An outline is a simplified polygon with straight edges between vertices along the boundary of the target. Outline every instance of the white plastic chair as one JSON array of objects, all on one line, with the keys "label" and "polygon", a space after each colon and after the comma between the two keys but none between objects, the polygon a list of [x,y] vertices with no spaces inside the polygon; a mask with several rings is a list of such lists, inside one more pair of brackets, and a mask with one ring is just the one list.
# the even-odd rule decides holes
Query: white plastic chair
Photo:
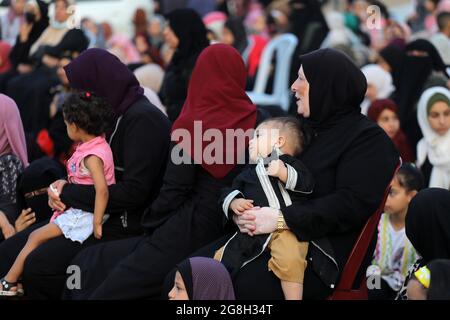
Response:
[{"label": "white plastic chair", "polygon": [[[256,105],[273,106],[278,106],[285,111],[289,111],[290,101],[290,92],[289,79],[292,57],[298,42],[297,38],[292,34],[283,34],[273,39],[268,43],[263,52],[260,64],[258,68],[255,84],[253,91],[247,93],[250,98]],[[276,69],[274,75],[273,92],[270,94],[265,93],[270,73],[271,63],[275,54],[276,54]]]}]

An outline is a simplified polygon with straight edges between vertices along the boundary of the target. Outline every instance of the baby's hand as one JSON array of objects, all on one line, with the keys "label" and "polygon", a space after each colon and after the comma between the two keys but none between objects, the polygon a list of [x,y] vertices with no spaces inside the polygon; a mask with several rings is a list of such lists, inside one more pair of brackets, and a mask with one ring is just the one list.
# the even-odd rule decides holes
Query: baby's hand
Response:
[{"label": "baby's hand", "polygon": [[249,209],[253,208],[253,200],[244,199],[242,198],[238,198],[240,199],[235,199],[231,202],[230,207],[233,212],[238,215],[242,215],[243,214],[245,210],[249,210]]},{"label": "baby's hand", "polygon": [[267,169],[267,174],[270,176],[277,177],[279,178],[284,170],[286,170],[286,168],[283,161],[278,159],[279,160],[275,160],[271,161]]},{"label": "baby's hand", "polygon": [[101,239],[102,237],[102,225],[101,223],[97,224],[99,223],[94,223],[94,235],[96,239]]}]

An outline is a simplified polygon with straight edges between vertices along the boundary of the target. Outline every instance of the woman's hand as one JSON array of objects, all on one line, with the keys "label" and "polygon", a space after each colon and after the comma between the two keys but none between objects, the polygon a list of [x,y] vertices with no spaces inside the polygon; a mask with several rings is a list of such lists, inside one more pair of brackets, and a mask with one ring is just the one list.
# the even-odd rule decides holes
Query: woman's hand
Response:
[{"label": "woman's hand", "polygon": [[[233,215],[233,220],[238,227],[241,233],[245,233],[251,236],[253,236],[253,231],[255,230],[254,223],[255,217],[252,215],[247,214],[244,212],[243,214],[239,215]],[[256,207],[251,210],[259,209],[258,208],[260,207]]]},{"label": "woman's hand", "polygon": [[15,222],[15,230],[17,233],[22,231],[27,228],[31,225],[35,223],[36,221],[35,213],[29,208],[30,209],[23,210]]},{"label": "woman's hand", "polygon": [[0,229],[5,239],[7,239],[11,237],[16,233],[14,228],[9,222],[5,214],[1,211],[0,212]]},{"label": "woman's hand", "polygon": [[48,203],[50,207],[54,210],[61,212],[66,210],[66,208],[65,204],[61,201],[60,196],[62,192],[64,187],[68,182],[65,180],[59,180],[55,182],[51,184],[51,185],[47,190],[49,201]]},{"label": "woman's hand", "polygon": [[274,209],[269,207],[264,207],[262,208],[256,207],[246,211],[242,217],[246,216],[246,223],[247,229],[251,231],[251,235],[269,234],[277,230],[277,225],[279,214],[279,210]]}]

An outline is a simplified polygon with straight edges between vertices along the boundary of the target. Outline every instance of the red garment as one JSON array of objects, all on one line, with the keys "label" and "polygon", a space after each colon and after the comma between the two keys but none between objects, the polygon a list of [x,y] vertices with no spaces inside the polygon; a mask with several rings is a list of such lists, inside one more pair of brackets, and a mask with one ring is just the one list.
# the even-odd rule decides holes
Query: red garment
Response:
[{"label": "red garment", "polygon": [[3,41],[0,41],[0,73],[4,73],[9,71],[12,67],[12,65],[9,58],[9,55],[11,51],[11,46],[7,43]]},{"label": "red garment", "polygon": [[[413,153],[409,142],[406,136],[400,128],[397,133],[392,140],[394,144],[399,152],[403,162],[415,162],[415,158]],[[398,108],[394,101],[387,99],[381,99],[373,102],[368,110],[368,118],[377,123],[380,115],[385,109],[388,109],[395,113],[398,117]]]},{"label": "red garment", "polygon": [[248,73],[249,77],[254,77],[256,74],[257,70],[259,66],[262,55],[265,48],[268,43],[267,39],[261,36],[256,35],[252,35],[251,38],[252,45],[248,58]]},{"label": "red garment", "polygon": [[189,83],[188,94],[180,115],[173,126],[172,132],[177,129],[185,129],[190,132],[192,143],[184,146],[185,141],[178,140],[177,143],[198,163],[213,176],[219,179],[224,177],[236,166],[236,161],[232,164],[226,163],[226,157],[231,151],[235,160],[244,153],[250,139],[246,139],[245,146],[233,144],[233,149],[227,149],[224,141],[223,150],[218,150],[219,156],[224,156],[223,164],[218,163],[206,164],[202,158],[203,150],[213,142],[202,139],[201,150],[194,151],[194,139],[200,139],[194,136],[194,121],[202,121],[202,134],[209,129],[215,129],[220,131],[225,138],[226,129],[241,129],[245,131],[255,127],[257,114],[256,107],[245,93],[246,77],[246,71],[244,63],[238,51],[230,46],[222,44],[216,44],[205,48],[198,58]]}]

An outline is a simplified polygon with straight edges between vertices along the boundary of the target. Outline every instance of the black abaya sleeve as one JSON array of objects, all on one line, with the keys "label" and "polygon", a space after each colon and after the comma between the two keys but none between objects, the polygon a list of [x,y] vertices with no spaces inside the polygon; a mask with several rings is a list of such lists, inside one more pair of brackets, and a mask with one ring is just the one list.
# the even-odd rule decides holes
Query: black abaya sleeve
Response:
[{"label": "black abaya sleeve", "polygon": [[361,229],[380,204],[385,191],[393,176],[398,161],[398,157],[390,145],[385,143],[385,139],[380,139],[379,134],[367,135],[363,134],[356,138],[340,159],[336,169],[335,191],[328,195],[306,201],[305,203],[295,204],[282,210],[287,224],[300,241],[307,241]]},{"label": "black abaya sleeve", "polygon": [[[291,167],[288,167],[288,180],[286,184],[286,189],[291,190],[295,192],[298,192],[307,194],[312,193],[314,186],[314,181],[313,176],[311,173],[303,163],[302,161],[293,157],[289,157],[285,158],[282,155],[281,160],[285,161],[285,164]],[[296,172],[292,174],[292,168]],[[289,182],[293,182],[291,187]],[[295,178],[292,181],[291,178]]]},{"label": "black abaya sleeve", "polygon": [[245,195],[243,194],[244,186],[244,182],[243,178],[246,173],[246,170],[250,169],[244,169],[233,181],[232,186],[228,188],[223,188],[219,202],[220,208],[222,208],[222,211],[227,218],[230,219],[230,214],[234,214],[229,207],[232,201],[237,198],[245,198]]},{"label": "black abaya sleeve", "polygon": [[15,45],[12,49],[9,56],[10,58],[11,63],[16,67],[20,64],[22,63],[26,63],[30,62],[28,58],[28,57],[32,44],[30,41],[22,42],[20,40],[20,36],[17,36],[17,41]]},{"label": "black abaya sleeve", "polygon": [[[176,164],[169,160],[166,169],[163,180],[163,185],[158,196],[152,204],[149,210],[146,211],[143,216],[142,225],[148,230],[154,229],[165,222],[173,214],[177,212],[185,204],[190,202],[189,200],[194,198],[193,188],[197,180],[197,168],[198,166],[192,163],[186,163]],[[175,145],[173,142],[172,144],[173,148]],[[179,153],[183,153],[182,149]]]},{"label": "black abaya sleeve", "polygon": [[[129,120],[123,122],[124,129],[124,137],[118,137],[115,139],[123,139],[123,166],[122,179],[115,184],[109,187],[109,200],[107,210],[108,214],[120,214],[127,210],[127,211],[145,206],[149,201],[148,196],[156,183],[160,184],[161,171],[165,166],[167,159],[166,155],[169,148],[169,143],[170,139],[168,130],[162,130],[163,124],[159,123],[160,119],[156,117],[155,118],[138,115]],[[62,201],[69,207],[78,208],[89,212],[93,212],[95,200],[95,190],[93,186],[88,186],[69,184],[64,187],[61,197]],[[149,133],[149,128],[153,129]]]}]

